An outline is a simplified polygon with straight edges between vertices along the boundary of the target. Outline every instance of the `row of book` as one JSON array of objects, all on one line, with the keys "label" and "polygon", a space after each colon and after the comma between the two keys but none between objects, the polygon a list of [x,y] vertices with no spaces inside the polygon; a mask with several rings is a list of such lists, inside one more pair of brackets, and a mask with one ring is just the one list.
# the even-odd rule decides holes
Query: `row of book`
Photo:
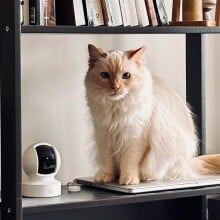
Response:
[{"label": "row of book", "polygon": [[91,26],[99,26],[103,25],[110,26],[136,26],[138,25],[142,27],[152,25],[150,26],[167,25],[168,23],[168,18],[165,4],[164,0],[29,0],[29,25],[69,25],[80,26],[84,25]]}]

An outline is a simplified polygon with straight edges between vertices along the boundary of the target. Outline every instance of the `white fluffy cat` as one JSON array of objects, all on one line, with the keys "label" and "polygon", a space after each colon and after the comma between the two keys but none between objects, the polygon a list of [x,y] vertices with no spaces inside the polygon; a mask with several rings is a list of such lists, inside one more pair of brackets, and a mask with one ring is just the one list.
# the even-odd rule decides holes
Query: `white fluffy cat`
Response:
[{"label": "white fluffy cat", "polygon": [[89,68],[85,80],[87,101],[92,117],[95,133],[95,138],[97,149],[97,161],[99,166],[99,170],[95,176],[95,180],[102,183],[109,182],[119,179],[119,184],[137,184],[141,181],[171,179],[184,179],[204,173],[220,173],[220,157],[217,155],[195,157],[197,154],[198,141],[194,124],[191,112],[184,100],[173,90],[160,80],[151,74],[144,61],[144,46],[136,50],[124,51],[106,51],[89,44]]}]

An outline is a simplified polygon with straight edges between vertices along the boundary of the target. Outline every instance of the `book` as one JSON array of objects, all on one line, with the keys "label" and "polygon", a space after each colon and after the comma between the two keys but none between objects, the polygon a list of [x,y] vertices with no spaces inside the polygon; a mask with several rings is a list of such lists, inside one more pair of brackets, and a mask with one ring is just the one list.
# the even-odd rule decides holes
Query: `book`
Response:
[{"label": "book", "polygon": [[30,25],[29,18],[29,9],[30,11],[29,5],[29,1],[24,1],[23,10],[23,16],[24,20],[23,25]]},{"label": "book", "polygon": [[102,9],[101,2],[100,0],[93,0],[93,4],[94,20],[94,24],[95,26],[104,25],[104,21]]},{"label": "book", "polygon": [[73,17],[74,25],[77,26],[85,25],[86,24],[85,19],[85,17],[83,7],[82,0],[72,0],[73,2]]},{"label": "book", "polygon": [[85,15],[86,19],[86,24],[89,26],[95,26],[104,25],[104,20],[103,16],[101,3],[100,0],[83,0],[84,10]]},{"label": "book", "polygon": [[138,24],[138,19],[137,12],[135,4],[135,1],[133,0],[127,0],[128,5],[129,9],[130,17],[130,22],[131,26],[137,26]]},{"label": "book", "polygon": [[137,10],[138,22],[140,26],[146,26],[150,25],[150,24],[146,8],[145,1],[146,0],[135,0],[136,10]]},{"label": "book", "polygon": [[85,25],[86,23],[85,19],[83,3],[82,0],[56,0],[56,16],[57,24],[60,25],[73,25],[78,26]]},{"label": "book", "polygon": [[220,26],[220,0],[217,0],[216,5],[216,15],[215,13],[216,26]]},{"label": "book", "polygon": [[55,6],[55,0],[40,0],[42,1],[43,17],[43,25],[48,26],[52,26],[56,25],[56,21]]},{"label": "book", "polygon": [[93,0],[82,0],[83,2],[84,12],[86,20],[86,25],[89,26],[94,26],[93,13]]},{"label": "book", "polygon": [[75,19],[74,10],[73,6],[74,2],[73,0],[56,0],[56,19],[57,25],[75,25]]},{"label": "book", "polygon": [[131,21],[129,9],[128,2],[127,0],[119,0],[121,12],[123,24],[125,26],[129,26],[131,25]]},{"label": "book", "polygon": [[110,12],[110,8],[108,0],[101,0],[102,12],[103,12],[104,24],[107,26],[112,26],[112,20]]},{"label": "book", "polygon": [[160,25],[167,25],[169,24],[168,17],[166,9],[164,0],[153,0],[156,14],[159,26]]},{"label": "book", "polygon": [[180,21],[180,12],[181,4],[181,0],[173,0],[172,13],[172,22],[176,22]]},{"label": "book", "polygon": [[44,26],[56,25],[55,6],[55,0],[30,0],[29,3],[29,24],[32,25],[46,25]]},{"label": "book", "polygon": [[40,0],[29,0],[29,24],[32,25],[43,25],[43,20],[42,5],[42,1]]},{"label": "book", "polygon": [[22,0],[20,0],[20,24],[23,25],[24,23],[24,1]]},{"label": "book", "polygon": [[108,0],[109,10],[111,18],[111,26],[119,26],[123,24],[121,12],[119,1],[120,0]]},{"label": "book", "polygon": [[145,0],[147,10],[148,16],[150,23],[151,26],[158,26],[158,20],[156,14],[155,8],[154,5],[153,0]]}]

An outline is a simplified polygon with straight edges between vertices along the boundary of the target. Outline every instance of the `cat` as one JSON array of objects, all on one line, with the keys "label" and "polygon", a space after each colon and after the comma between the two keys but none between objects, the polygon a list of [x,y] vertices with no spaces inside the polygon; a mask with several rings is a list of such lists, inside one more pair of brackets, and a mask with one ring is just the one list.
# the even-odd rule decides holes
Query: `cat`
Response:
[{"label": "cat", "polygon": [[201,174],[220,173],[220,155],[211,155],[197,156],[198,152],[198,138],[191,111],[186,102],[172,89],[158,78],[152,75],[148,69],[144,59],[145,47],[141,47],[135,50],[122,51],[118,50],[106,51],[90,44],[88,45],[89,57],[89,67],[85,78],[86,96],[87,103],[91,114],[94,127],[94,136],[96,144],[97,154],[97,161],[99,169],[94,178],[98,183],[106,183],[118,180],[121,185],[137,184],[141,181],[173,179],[185,179],[198,176]]}]

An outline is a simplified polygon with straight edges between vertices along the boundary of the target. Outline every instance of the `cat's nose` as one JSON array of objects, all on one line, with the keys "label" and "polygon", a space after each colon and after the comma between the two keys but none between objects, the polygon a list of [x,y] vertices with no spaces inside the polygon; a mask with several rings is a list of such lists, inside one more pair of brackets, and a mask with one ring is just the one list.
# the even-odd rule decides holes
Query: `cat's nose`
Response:
[{"label": "cat's nose", "polygon": [[114,84],[113,86],[112,84],[112,89],[116,91],[120,90],[121,86],[118,84]]}]

